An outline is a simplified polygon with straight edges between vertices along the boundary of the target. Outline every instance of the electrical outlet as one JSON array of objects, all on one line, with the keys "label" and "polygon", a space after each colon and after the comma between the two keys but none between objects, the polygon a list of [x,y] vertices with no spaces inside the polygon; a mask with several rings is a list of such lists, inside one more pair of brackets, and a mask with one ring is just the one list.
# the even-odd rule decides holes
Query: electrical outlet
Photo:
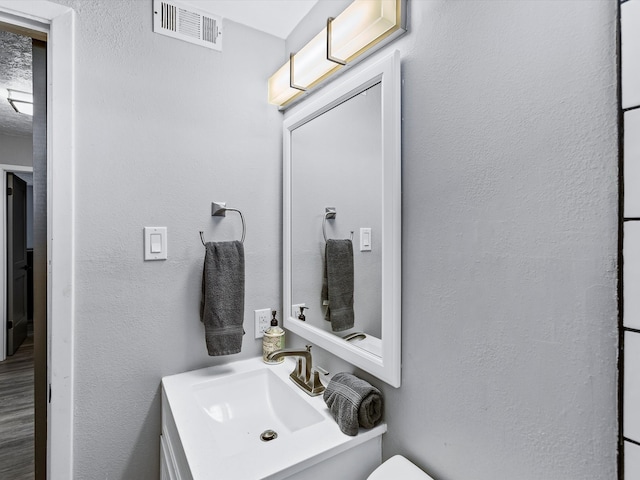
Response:
[{"label": "electrical outlet", "polygon": [[255,338],[257,339],[263,337],[266,330],[270,327],[271,309],[264,309],[254,310],[255,330]]}]

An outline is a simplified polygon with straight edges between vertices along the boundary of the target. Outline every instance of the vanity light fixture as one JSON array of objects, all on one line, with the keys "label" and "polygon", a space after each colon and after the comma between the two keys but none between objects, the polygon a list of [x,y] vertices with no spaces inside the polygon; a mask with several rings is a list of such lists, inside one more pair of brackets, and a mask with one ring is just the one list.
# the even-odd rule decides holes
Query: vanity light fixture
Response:
[{"label": "vanity light fixture", "polygon": [[33,96],[31,93],[25,92],[9,89],[7,89],[7,99],[10,104],[16,112],[28,115],[33,116]]},{"label": "vanity light fixture", "polygon": [[373,47],[379,48],[406,32],[406,0],[354,0],[354,2],[335,18],[328,18],[326,27],[298,52],[290,55],[290,59],[268,79],[268,102],[284,108],[290,105],[305,92],[309,91],[343,67],[361,60],[374,51]]}]

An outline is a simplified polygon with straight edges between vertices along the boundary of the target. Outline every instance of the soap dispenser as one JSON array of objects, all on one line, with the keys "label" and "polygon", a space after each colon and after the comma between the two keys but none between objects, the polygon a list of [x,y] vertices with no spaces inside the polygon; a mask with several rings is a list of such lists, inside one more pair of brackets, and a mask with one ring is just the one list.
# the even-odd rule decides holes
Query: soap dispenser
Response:
[{"label": "soap dispenser", "polygon": [[283,349],[285,345],[285,333],[283,329],[278,326],[278,321],[276,318],[277,311],[273,310],[272,315],[271,325],[264,334],[263,339],[263,361],[268,364],[275,364],[284,362],[284,356],[277,360],[268,360],[267,356],[271,353],[277,350]]},{"label": "soap dispenser", "polygon": [[298,319],[302,321],[306,321],[306,317],[304,314],[304,310],[307,309],[308,309],[308,307],[302,306],[299,307],[300,312],[298,316]]}]

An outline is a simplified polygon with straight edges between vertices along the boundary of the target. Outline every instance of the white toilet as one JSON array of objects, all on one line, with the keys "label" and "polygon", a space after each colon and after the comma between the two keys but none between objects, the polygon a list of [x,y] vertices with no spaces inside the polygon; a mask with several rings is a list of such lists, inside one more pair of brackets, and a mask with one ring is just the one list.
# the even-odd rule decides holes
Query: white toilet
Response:
[{"label": "white toilet", "polygon": [[367,480],[396,480],[400,479],[405,480],[433,480],[432,478],[404,457],[400,455],[395,455],[384,462],[369,475]]}]

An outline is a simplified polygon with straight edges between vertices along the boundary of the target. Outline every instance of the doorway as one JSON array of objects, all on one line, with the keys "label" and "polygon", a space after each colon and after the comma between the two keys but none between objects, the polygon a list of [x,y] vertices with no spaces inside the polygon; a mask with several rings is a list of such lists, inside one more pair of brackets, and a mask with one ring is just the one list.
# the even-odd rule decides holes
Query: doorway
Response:
[{"label": "doorway", "polygon": [[2,205],[0,244],[3,256],[1,281],[4,305],[2,323],[6,325],[5,360],[0,362],[0,447],[0,478],[34,478],[35,443],[34,414],[34,346],[33,311],[32,268],[33,238],[32,167],[0,165],[0,196],[5,199]]},{"label": "doorway", "polygon": [[74,299],[75,285],[73,273],[74,253],[74,131],[74,51],[75,47],[74,32],[75,13],[72,8],[46,0],[35,2],[17,2],[13,0],[0,0],[0,23],[19,29],[23,29],[44,34],[48,39],[47,58],[46,106],[47,114],[46,143],[43,147],[47,154],[46,167],[50,172],[40,190],[45,194],[46,224],[34,232],[34,237],[41,238],[46,246],[44,268],[38,272],[37,262],[34,258],[34,282],[42,281],[46,296],[43,307],[48,335],[43,341],[48,341],[48,362],[43,381],[39,382],[45,389],[40,399],[46,407],[38,413],[46,416],[46,477],[57,479],[73,478],[73,419]]},{"label": "doorway", "polygon": [[[23,167],[0,165],[4,190],[1,198],[5,198],[3,238],[0,245],[4,245],[4,272],[2,276],[4,288],[4,321],[6,328],[5,357],[14,355],[28,336],[33,336],[33,178],[32,167]],[[0,362],[6,359],[0,357]]]},{"label": "doorway", "polygon": [[[33,227],[35,217],[38,231],[46,232],[46,187],[43,194],[42,184],[46,186],[46,101],[47,90],[46,35],[1,24],[0,39],[2,71],[0,75],[0,86],[25,95],[19,109],[14,103],[0,105],[0,132],[4,144],[0,151],[3,162],[11,162],[19,165],[0,164],[0,193],[3,199],[0,239],[0,316],[1,320],[0,379],[3,388],[0,392],[0,477],[46,479],[47,461],[47,356],[47,295],[46,276],[47,246],[46,233],[36,240]],[[34,190],[34,175],[40,187]],[[34,210],[34,197],[39,199]],[[28,206],[31,212],[27,222]]]}]

